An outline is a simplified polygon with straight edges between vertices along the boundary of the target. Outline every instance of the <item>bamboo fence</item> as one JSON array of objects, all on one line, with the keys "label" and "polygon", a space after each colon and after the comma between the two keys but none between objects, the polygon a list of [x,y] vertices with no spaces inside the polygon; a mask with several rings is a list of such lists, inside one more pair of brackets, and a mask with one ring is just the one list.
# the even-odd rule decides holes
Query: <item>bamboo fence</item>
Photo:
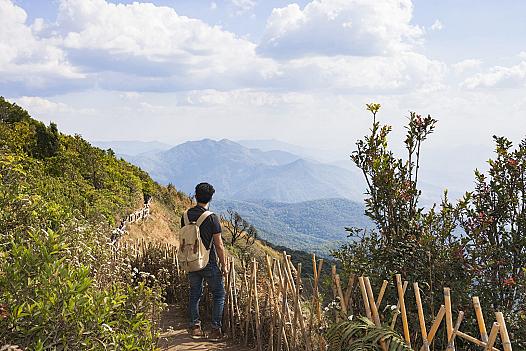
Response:
[{"label": "bamboo fence", "polygon": [[[351,275],[345,284],[333,265],[331,281],[334,309],[322,308],[323,303],[320,291],[323,260],[312,256],[313,271],[309,273],[310,279],[302,279],[302,264],[293,265],[290,255],[283,251],[279,259],[267,257],[260,263],[254,258],[249,262],[238,263],[232,258],[228,259],[228,275],[224,278],[226,295],[223,326],[230,339],[253,347],[259,351],[293,351],[297,350],[314,351],[326,350],[328,346],[324,338],[324,330],[335,321],[341,321],[351,316],[353,304],[359,303],[368,318],[376,325],[388,325],[402,335],[405,341],[413,350],[429,351],[437,334],[441,331],[447,336],[447,351],[458,350],[455,345],[459,338],[481,350],[513,351],[503,314],[498,311],[488,333],[478,296],[471,298],[479,335],[474,336],[460,330],[465,316],[463,311],[454,316],[450,288],[443,288],[444,298],[443,303],[432,321],[426,321],[420,288],[417,282],[412,284],[413,295],[408,293],[409,282],[403,281],[401,275],[397,274],[393,283],[395,293],[389,296],[397,296],[392,317],[386,316],[386,310],[391,310],[384,298],[391,284],[385,279],[379,288],[374,290],[368,277]],[[172,263],[179,279],[186,280],[184,273],[178,266],[176,247],[166,244],[156,244],[163,256]],[[129,245],[135,255],[143,255],[153,244],[142,241]],[[407,308],[416,306],[418,319],[415,323],[410,323]],[[309,296],[304,292],[304,281],[310,283]],[[180,301],[184,301],[186,292],[180,290],[178,294]],[[382,350],[387,350],[388,345],[380,344]],[[500,337],[500,349],[495,347]],[[413,324],[417,325],[416,330],[410,330]]]},{"label": "bamboo fence", "polygon": [[152,201],[152,197],[150,197],[144,204],[142,208],[135,211],[122,219],[118,227],[112,230],[111,239],[112,243],[117,243],[119,239],[127,233],[126,229],[127,225],[141,221],[147,219],[150,215],[150,209]]},{"label": "bamboo fence", "polygon": [[[255,258],[238,266],[233,258],[228,259],[228,275],[224,278],[226,295],[224,313],[224,328],[232,340],[255,347],[258,351],[293,351],[297,350],[314,351],[327,350],[327,345],[322,332],[332,323],[353,317],[352,305],[359,301],[365,316],[378,326],[386,324],[401,334],[406,342],[413,350],[430,351],[435,338],[441,330],[447,337],[447,351],[454,351],[456,341],[460,338],[482,350],[493,351],[512,351],[512,346],[503,313],[497,311],[488,335],[479,297],[473,297],[472,302],[479,334],[477,338],[460,330],[465,314],[461,311],[454,317],[450,288],[443,288],[444,301],[430,325],[426,322],[420,287],[417,282],[412,283],[414,298],[406,293],[410,282],[402,280],[400,273],[395,276],[394,286],[396,299],[392,318],[386,315],[384,296],[390,284],[385,279],[379,289],[373,289],[369,277],[351,275],[345,285],[333,264],[331,268],[331,284],[333,300],[322,309],[321,278],[324,261],[312,255],[312,271],[309,275],[310,295],[304,294],[301,263],[294,265],[285,250],[279,259],[267,257],[260,263]],[[161,265],[170,266],[175,280],[174,285],[168,288],[172,301],[185,302],[188,295],[185,275],[179,265],[176,246],[164,243],[153,243],[142,240],[131,242],[119,243],[120,234],[114,241],[117,251],[124,251],[147,266]],[[150,214],[151,197],[143,208],[124,218],[118,229],[125,233],[126,224],[146,219]],[[407,306],[416,306],[418,319],[416,330],[411,330]],[[208,310],[210,301],[205,290],[204,304]],[[500,336],[501,350],[495,347]],[[388,345],[381,343],[381,349],[387,350]]]}]

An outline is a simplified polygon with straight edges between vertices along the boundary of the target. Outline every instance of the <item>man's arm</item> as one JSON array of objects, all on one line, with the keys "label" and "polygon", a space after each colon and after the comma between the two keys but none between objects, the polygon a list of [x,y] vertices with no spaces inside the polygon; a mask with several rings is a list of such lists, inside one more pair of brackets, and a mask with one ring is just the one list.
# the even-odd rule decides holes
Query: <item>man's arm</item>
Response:
[{"label": "man's arm", "polygon": [[222,238],[221,233],[215,233],[217,234],[213,234],[213,237],[215,249],[219,259],[221,266],[222,273],[226,275],[227,271],[228,273],[228,268],[226,262],[226,256]]}]

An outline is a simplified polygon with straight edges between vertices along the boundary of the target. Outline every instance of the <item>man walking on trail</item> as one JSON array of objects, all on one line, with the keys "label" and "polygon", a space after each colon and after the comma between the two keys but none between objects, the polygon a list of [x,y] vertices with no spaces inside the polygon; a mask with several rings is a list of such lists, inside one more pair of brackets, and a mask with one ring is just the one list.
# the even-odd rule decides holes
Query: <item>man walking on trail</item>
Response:
[{"label": "man walking on trail", "polygon": [[190,329],[190,336],[195,339],[204,337],[205,335],[201,327],[201,323],[199,313],[199,304],[203,291],[203,285],[205,278],[213,297],[212,322],[212,329],[207,338],[212,341],[219,341],[222,337],[221,327],[225,297],[225,293],[222,275],[227,275],[227,268],[223,243],[221,235],[221,226],[220,221],[217,215],[208,211],[209,204],[215,191],[212,185],[205,183],[199,183],[195,189],[195,196],[197,205],[187,210],[181,219],[181,228],[192,223],[198,225],[200,237],[206,249],[210,250],[208,263],[203,269],[189,272],[188,276],[190,288],[189,305]]}]

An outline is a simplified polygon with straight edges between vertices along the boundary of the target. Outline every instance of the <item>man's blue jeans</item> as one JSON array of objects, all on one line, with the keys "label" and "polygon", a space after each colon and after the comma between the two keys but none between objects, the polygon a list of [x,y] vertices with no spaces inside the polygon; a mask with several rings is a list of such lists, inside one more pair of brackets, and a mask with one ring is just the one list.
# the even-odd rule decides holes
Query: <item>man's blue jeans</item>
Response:
[{"label": "man's blue jeans", "polygon": [[199,313],[199,302],[203,292],[203,283],[205,278],[213,297],[212,322],[212,328],[221,328],[224,304],[225,297],[225,293],[222,274],[215,262],[209,262],[209,264],[202,270],[194,272],[189,272],[188,276],[190,287],[189,307],[190,321],[190,327],[201,324]]}]

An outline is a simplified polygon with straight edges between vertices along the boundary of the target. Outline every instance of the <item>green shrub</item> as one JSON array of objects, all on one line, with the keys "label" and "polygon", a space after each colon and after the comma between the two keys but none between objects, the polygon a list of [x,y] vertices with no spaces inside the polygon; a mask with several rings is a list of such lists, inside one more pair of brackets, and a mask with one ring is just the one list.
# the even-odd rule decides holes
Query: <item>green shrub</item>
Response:
[{"label": "green shrub", "polygon": [[0,98],[0,345],[15,344],[30,350],[154,350],[157,336],[156,318],[163,305],[161,285],[132,280],[132,268],[128,258],[123,254],[114,251],[109,239],[112,226],[118,218],[141,205],[144,191],[152,195],[160,188],[140,169],[114,157],[111,153],[94,148],[78,136],[73,137],[60,134],[54,125],[48,127],[30,118],[25,110]]}]

